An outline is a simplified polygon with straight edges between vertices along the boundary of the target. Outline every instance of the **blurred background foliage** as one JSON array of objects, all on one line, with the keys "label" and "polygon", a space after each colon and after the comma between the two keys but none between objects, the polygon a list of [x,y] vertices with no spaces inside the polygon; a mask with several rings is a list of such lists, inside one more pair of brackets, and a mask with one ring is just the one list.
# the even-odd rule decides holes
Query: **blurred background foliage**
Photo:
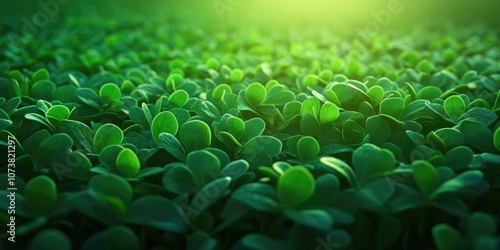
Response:
[{"label": "blurred background foliage", "polygon": [[[394,28],[403,27],[419,24],[427,24],[439,26],[446,23],[465,24],[486,23],[493,26],[500,24],[500,17],[497,12],[500,8],[500,0],[479,0],[475,1],[465,0],[336,0],[192,0],[185,1],[161,0],[21,0],[19,1],[2,1],[0,4],[1,32],[20,31],[24,24],[21,18],[25,17],[29,20],[38,12],[43,10],[42,4],[60,1],[58,14],[51,18],[51,22],[58,22],[70,15],[76,15],[83,18],[92,13],[104,18],[118,19],[127,16],[134,15],[140,18],[165,20],[166,24],[173,20],[177,23],[203,27],[251,26],[264,27],[280,27],[284,26],[299,27],[324,26],[329,27],[333,26],[345,29],[364,29],[373,22],[378,22],[381,28]],[[388,9],[391,3],[401,11],[388,17],[383,15]]]}]

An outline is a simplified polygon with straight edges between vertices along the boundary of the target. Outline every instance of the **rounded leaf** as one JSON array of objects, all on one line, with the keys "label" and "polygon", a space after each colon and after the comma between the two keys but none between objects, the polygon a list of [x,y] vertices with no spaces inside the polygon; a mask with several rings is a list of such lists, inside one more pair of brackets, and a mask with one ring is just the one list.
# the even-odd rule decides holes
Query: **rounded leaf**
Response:
[{"label": "rounded leaf", "polygon": [[48,229],[39,233],[35,236],[31,240],[27,248],[29,250],[52,250],[56,249],[61,250],[71,250],[72,248],[70,239],[63,233],[61,231],[53,229]]},{"label": "rounded leaf", "polygon": [[130,184],[122,178],[118,176],[114,175],[99,175],[92,177],[89,182],[89,189],[92,193],[115,197],[121,200],[124,204],[128,204],[132,198],[132,188]]},{"label": "rounded leaf", "polygon": [[267,91],[263,85],[257,82],[250,84],[245,90],[247,102],[249,103],[251,107],[256,107],[260,105],[265,99],[267,95]]},{"label": "rounded leaf", "polygon": [[500,128],[497,128],[496,132],[494,134],[494,144],[497,150],[500,151]]},{"label": "rounded leaf", "polygon": [[463,247],[464,243],[463,237],[458,230],[448,225],[443,223],[437,225],[432,228],[432,234],[436,247],[441,250],[456,249],[460,249]]},{"label": "rounded leaf", "polygon": [[304,77],[302,81],[304,87],[310,86],[314,86],[318,85],[318,77],[316,75],[310,74]]},{"label": "rounded leaf", "polygon": [[140,162],[136,154],[130,149],[126,148],[121,151],[118,156],[116,160],[116,166],[119,171],[124,175],[131,178],[134,177],[139,173],[140,169]]},{"label": "rounded leaf", "polygon": [[380,114],[385,114],[393,117],[397,119],[401,116],[405,108],[405,101],[401,98],[388,98],[383,100],[380,104]]},{"label": "rounded leaf", "polygon": [[465,112],[466,108],[465,102],[464,101],[460,96],[456,95],[447,98],[444,103],[444,107],[446,112],[451,119],[456,120]]},{"label": "rounded leaf", "polygon": [[177,120],[175,116],[172,112],[168,111],[164,111],[155,116],[155,117],[152,122],[151,127],[151,131],[153,138],[154,139],[156,143],[160,145],[160,141],[159,136],[162,133],[168,133],[174,135],[177,133],[179,125]]},{"label": "rounded leaf", "polygon": [[102,249],[117,250],[127,249],[128,250],[136,250],[140,249],[140,245],[139,240],[137,236],[134,231],[127,227],[122,225],[116,225],[108,228],[107,230],[93,235],[86,240],[81,249],[84,250]]},{"label": "rounded leaf", "polygon": [[108,123],[99,127],[96,132],[94,136],[93,144],[95,153],[99,153],[106,147],[112,145],[118,145],[122,142],[124,137],[121,129],[115,125],[110,123]]},{"label": "rounded leaf", "polygon": [[106,83],[108,84],[104,84],[100,89],[99,94],[101,101],[105,104],[107,104],[113,101],[117,101],[120,100],[121,96],[121,91],[119,87],[116,84],[112,83]]},{"label": "rounded leaf", "polygon": [[42,167],[44,165],[49,163],[53,160],[58,156],[65,153],[69,153],[70,150],[73,145],[73,140],[67,134],[59,133],[60,134],[55,134],[44,140],[40,145],[38,149],[37,159],[37,163],[38,167]]},{"label": "rounded leaf", "polygon": [[199,187],[203,186],[214,178],[219,171],[221,166],[220,165],[220,160],[213,154],[205,150],[198,150],[200,151],[195,151],[188,154],[187,159],[187,165],[195,177],[196,180]]},{"label": "rounded leaf", "polygon": [[179,133],[180,139],[187,152],[190,152],[206,148],[210,146],[212,138],[210,127],[205,123],[201,121],[197,120],[188,121],[181,126]]},{"label": "rounded leaf", "polygon": [[383,88],[377,85],[376,85],[369,88],[367,93],[370,98],[376,103],[379,103],[383,98],[385,93]]},{"label": "rounded leaf", "polygon": [[25,200],[30,207],[34,208],[33,210],[40,214],[44,214],[50,211],[54,206],[56,202],[57,198],[57,190],[55,182],[50,178],[46,176],[40,175],[30,180],[26,185],[24,191],[24,196]]},{"label": "rounded leaf", "polygon": [[241,138],[245,130],[245,122],[241,119],[237,117],[229,117],[226,122],[226,125],[230,134],[234,136],[237,139]]},{"label": "rounded leaf", "polygon": [[353,166],[359,181],[362,183],[369,180],[373,177],[395,169],[396,160],[392,152],[386,149],[382,149],[372,144],[364,144],[353,152],[352,159],[352,164]]},{"label": "rounded leaf", "polygon": [[212,94],[212,98],[217,101],[221,101],[222,99],[226,94],[233,93],[231,88],[229,85],[225,84],[219,84],[214,90]]},{"label": "rounded leaf", "polygon": [[297,143],[297,153],[299,157],[302,162],[307,162],[309,161],[319,154],[320,150],[320,146],[316,139],[310,136],[303,136]]},{"label": "rounded leaf", "polygon": [[168,100],[169,103],[173,103],[176,106],[180,108],[184,107],[188,101],[189,97],[189,96],[188,92],[182,89],[180,89],[171,94]]},{"label": "rounded leaf", "polygon": [[417,160],[412,163],[413,171],[413,177],[416,184],[425,196],[429,196],[439,185],[440,181],[438,173],[434,166],[426,161],[422,160]]},{"label": "rounded leaf", "polygon": [[323,104],[320,110],[320,123],[323,124],[335,121],[339,116],[339,109],[335,104],[328,102],[324,104]]},{"label": "rounded leaf", "polygon": [[285,208],[291,208],[298,204],[302,203],[306,201],[313,195],[315,188],[315,183],[313,175],[305,168],[301,166],[296,166],[298,167],[293,167],[286,170],[283,175],[281,175],[278,181],[277,188],[277,193],[281,201]]},{"label": "rounded leaf", "polygon": [[51,117],[52,118],[56,119],[58,122],[69,117],[70,111],[66,106],[62,105],[55,105],[50,108],[49,109],[46,114],[47,118]]},{"label": "rounded leaf", "polygon": [[474,152],[468,147],[464,146],[458,146],[448,151],[445,156],[446,160],[448,166],[455,170],[460,170],[466,168],[472,161],[474,156]]}]

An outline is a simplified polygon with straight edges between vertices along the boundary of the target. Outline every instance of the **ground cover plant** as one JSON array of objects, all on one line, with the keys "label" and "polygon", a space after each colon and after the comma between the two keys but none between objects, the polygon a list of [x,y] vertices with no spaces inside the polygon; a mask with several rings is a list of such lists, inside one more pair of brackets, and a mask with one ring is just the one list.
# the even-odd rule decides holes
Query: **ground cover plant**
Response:
[{"label": "ground cover plant", "polygon": [[368,41],[355,36],[339,37],[322,30],[302,31],[287,37],[271,32],[242,29],[211,31],[180,26],[167,26],[126,17],[119,21],[91,18],[70,18],[49,32],[12,42],[6,34],[0,37],[0,118],[2,155],[15,145],[15,155],[1,158],[0,222],[3,226],[11,223],[9,179],[15,172],[15,243],[2,239],[3,249],[191,249],[499,249],[500,177],[500,41],[498,32],[481,26],[447,27],[445,35],[426,26],[395,33],[387,31]]}]

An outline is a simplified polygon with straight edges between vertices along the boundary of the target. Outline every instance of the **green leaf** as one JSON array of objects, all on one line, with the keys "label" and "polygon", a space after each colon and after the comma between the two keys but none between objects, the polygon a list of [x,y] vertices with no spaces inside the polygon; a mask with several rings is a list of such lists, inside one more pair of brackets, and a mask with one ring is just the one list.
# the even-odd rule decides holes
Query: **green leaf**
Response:
[{"label": "green leaf", "polygon": [[56,88],[55,84],[52,82],[47,80],[44,80],[36,82],[30,89],[31,97],[38,99],[47,100],[51,100]]},{"label": "green leaf", "polygon": [[86,240],[82,246],[81,250],[103,249],[118,250],[123,249],[136,250],[140,250],[140,243],[138,238],[134,231],[127,227],[122,225],[117,225],[109,227],[106,231],[99,232],[91,236]]},{"label": "green leaf", "polygon": [[197,120],[192,120],[183,124],[180,129],[179,133],[180,139],[185,148],[187,152],[190,152],[206,148],[210,146],[212,138],[210,127],[205,123],[201,121]]},{"label": "green leaf", "polygon": [[370,137],[370,142],[377,145],[380,145],[387,141],[387,139],[391,136],[392,132],[389,123],[385,117],[378,115],[379,116],[375,116],[369,117],[366,121],[365,128],[367,132]]},{"label": "green leaf", "polygon": [[224,95],[228,94],[233,93],[231,88],[229,85],[225,84],[219,84],[214,90],[212,94],[212,98],[217,101],[221,101],[223,99]]},{"label": "green leaf", "polygon": [[450,180],[449,180],[444,183],[436,190],[431,194],[430,198],[432,199],[439,196],[451,193],[456,193],[467,188],[476,187],[483,179],[483,173],[478,170],[470,170],[465,172],[464,172]]},{"label": "green leaf", "polygon": [[405,101],[401,98],[388,98],[383,100],[380,104],[380,114],[385,114],[393,117],[397,119],[401,117],[405,108]]},{"label": "green leaf", "polygon": [[142,103],[141,108],[144,114],[144,118],[145,117],[148,124],[151,124],[153,119],[151,112],[148,105],[146,103]]},{"label": "green leaf", "polygon": [[200,151],[195,151],[188,154],[187,159],[187,165],[190,170],[194,174],[198,187],[202,187],[207,183],[214,179],[214,178],[220,169],[220,162],[218,158],[213,154],[205,150],[198,150]]},{"label": "green leaf", "polygon": [[184,80],[184,78],[181,74],[175,73],[173,73],[169,75],[166,81],[166,86],[167,90],[173,90],[175,91],[177,87],[181,85],[181,84]]},{"label": "green leaf", "polygon": [[356,174],[360,183],[363,183],[368,181],[375,176],[382,175],[387,172],[391,171],[395,169],[396,161],[395,157],[390,151],[386,149],[382,149],[372,144],[364,144],[353,152],[352,159],[352,163]]},{"label": "green leaf", "polygon": [[366,135],[366,131],[363,127],[353,120],[349,119],[344,124],[342,131],[342,136],[347,146],[348,145],[357,144],[361,143],[364,139]]},{"label": "green leaf", "polygon": [[376,104],[380,102],[383,98],[385,93],[383,88],[377,85],[376,85],[369,88],[367,93],[368,95]]},{"label": "green leaf", "polygon": [[320,113],[319,119],[321,124],[323,124],[335,121],[339,116],[339,110],[337,106],[334,104],[329,102],[324,104],[323,104],[321,108]]},{"label": "green leaf", "polygon": [[90,179],[89,184],[89,190],[91,194],[100,196],[98,195],[113,197],[117,198],[121,203],[122,206],[125,206],[131,202],[132,198],[132,188],[130,184],[122,178],[118,176],[114,175],[96,175]]},{"label": "green leaf", "polygon": [[376,249],[387,249],[397,241],[400,235],[401,231],[401,225],[398,219],[392,216],[388,215],[384,215],[380,217],[377,227],[376,234]]},{"label": "green leaf", "polygon": [[500,128],[497,128],[494,134],[494,144],[497,150],[500,151]]},{"label": "green leaf", "polygon": [[48,164],[53,160],[59,155],[68,153],[73,145],[73,141],[68,135],[64,134],[54,134],[42,142],[39,147],[38,152],[42,152],[37,155],[37,166],[40,167],[45,166],[43,165]]},{"label": "green leaf", "polygon": [[197,231],[187,237],[187,241],[186,244],[187,250],[208,249],[206,250],[212,249],[216,249],[217,245],[217,241],[204,231],[200,230],[197,230]]},{"label": "green leaf", "polygon": [[454,128],[442,128],[435,131],[435,135],[439,137],[439,140],[443,142],[445,146],[448,150],[453,148],[464,144],[465,142],[465,138],[463,134],[458,130]]},{"label": "green leaf", "polygon": [[490,215],[483,212],[476,212],[469,217],[467,221],[467,234],[471,239],[475,240],[481,237],[488,236],[495,236],[498,226],[495,220]]},{"label": "green leaf", "polygon": [[253,118],[246,121],[245,122],[245,129],[243,134],[241,137],[241,142],[245,142],[253,138],[261,135],[265,129],[266,125],[265,123],[262,119],[258,118]]},{"label": "green leaf", "polygon": [[220,116],[220,112],[211,102],[207,101],[202,101],[197,103],[196,108],[196,114],[201,117],[202,117],[204,121],[211,121],[216,118]]},{"label": "green leaf", "polygon": [[70,114],[70,111],[66,106],[62,105],[54,105],[47,111],[46,116],[48,118],[52,118],[59,122],[60,121],[67,118]]},{"label": "green leaf", "polygon": [[347,63],[346,68],[347,73],[351,76],[355,76],[361,74],[361,73],[363,70],[363,66],[360,61],[354,59],[350,59]]},{"label": "green leaf", "polygon": [[239,188],[232,194],[231,198],[243,203],[252,208],[258,211],[267,212],[279,212],[281,208],[275,189],[271,186],[267,184],[261,183],[251,183],[243,186]]},{"label": "green leaf", "polygon": [[437,225],[432,228],[432,235],[435,243],[438,250],[464,249],[465,244],[464,240],[460,232],[455,229],[447,224],[442,223]]},{"label": "green leaf", "polygon": [[466,108],[465,102],[463,100],[460,96],[456,95],[447,98],[444,103],[444,107],[446,112],[450,118],[456,121],[465,112]]},{"label": "green leaf", "polygon": [[35,158],[38,153],[39,148],[40,144],[48,138],[51,136],[47,130],[39,130],[26,139],[23,143],[23,146],[25,150],[25,152]]},{"label": "green leaf", "polygon": [[176,91],[169,96],[168,102],[173,104],[177,107],[180,108],[184,107],[188,101],[189,97],[189,93],[184,90],[181,89]]},{"label": "green leaf", "polygon": [[55,182],[47,176],[37,176],[29,181],[26,185],[24,191],[23,195],[28,206],[37,214],[45,214],[51,211],[54,207],[56,203],[57,197],[57,190]]},{"label": "green leaf", "polygon": [[102,108],[101,105],[101,101],[99,97],[96,92],[95,93],[92,89],[86,88],[80,88],[76,90],[76,96],[84,103],[99,110],[103,109]]},{"label": "green leaf", "polygon": [[463,115],[458,118],[458,122],[467,121],[472,121],[479,122],[487,126],[491,125],[493,123],[497,120],[498,116],[496,113],[489,109],[480,107],[474,107],[469,110],[463,114]]},{"label": "green leaf", "polygon": [[121,129],[115,125],[111,123],[107,123],[99,127],[96,132],[94,136],[93,144],[94,146],[94,151],[95,153],[99,153],[106,147],[112,145],[120,145],[122,142],[124,137],[123,133]]},{"label": "green leaf", "polygon": [[54,229],[47,229],[42,231],[34,236],[30,241],[27,248],[29,250],[51,250],[55,249],[62,250],[72,250],[72,245],[70,239],[62,232],[58,230]]},{"label": "green leaf", "polygon": [[333,226],[334,221],[330,214],[322,210],[318,209],[305,209],[300,211],[292,210],[286,211],[286,215],[292,220],[296,223],[301,225],[315,229],[323,232],[327,232],[331,230]]},{"label": "green leaf", "polygon": [[246,249],[262,250],[269,249],[292,249],[293,247],[289,242],[281,241],[273,239],[266,235],[262,234],[252,233],[254,234],[249,234],[245,236],[242,240],[242,244],[245,250]]},{"label": "green leaf", "polygon": [[230,177],[223,177],[213,181],[209,183],[200,190],[194,197],[190,205],[194,209],[199,213],[203,212],[209,207],[225,196],[230,193],[229,189],[229,185],[230,185],[232,181]]},{"label": "green leaf", "polygon": [[116,163],[116,160],[121,151],[125,148],[124,147],[120,145],[110,145],[103,149],[99,155],[98,158],[100,162],[115,172],[117,173],[121,172],[117,169]]},{"label": "green leaf", "polygon": [[465,217],[469,216],[469,210],[468,206],[464,203],[462,199],[455,197],[450,196],[450,197],[441,198],[437,199],[432,203],[430,204],[436,207],[445,212],[458,217]]},{"label": "green leaf", "polygon": [[220,177],[231,177],[232,180],[235,180],[239,178],[245,174],[249,168],[249,165],[247,161],[243,160],[240,159],[229,163],[222,169],[218,175]]},{"label": "green leaf", "polygon": [[318,142],[317,142],[315,138],[309,136],[305,136],[300,139],[297,143],[297,152],[299,157],[302,162],[308,162],[318,155],[318,154],[320,150],[320,146]]},{"label": "green leaf", "polygon": [[6,112],[2,109],[0,109],[0,130],[2,130],[2,131],[12,125],[13,123],[10,119],[10,118]]},{"label": "green leaf", "polygon": [[244,152],[248,154],[253,155],[260,153],[263,153],[269,156],[275,156],[281,153],[282,148],[282,144],[281,141],[274,137],[270,136],[258,136],[249,140],[244,146]]},{"label": "green leaf", "polygon": [[280,161],[278,162],[273,163],[272,167],[279,175],[283,175],[284,173],[287,169],[293,167],[287,162]]},{"label": "green leaf", "polygon": [[182,164],[176,164],[171,166],[167,165],[163,176],[162,183],[165,188],[171,192],[178,194],[188,193],[192,193],[197,187],[197,183],[195,183],[195,179],[194,175],[188,167]]},{"label": "green leaf", "polygon": [[483,124],[478,122],[470,121],[463,121],[460,125],[459,129],[465,137],[466,142],[475,148],[483,152],[496,152],[495,147],[493,143],[493,132],[487,127]]},{"label": "green leaf", "polygon": [[426,161],[422,160],[417,160],[412,163],[413,173],[413,177],[415,181],[416,185],[417,185],[424,195],[428,197],[432,192],[436,190],[440,183],[439,175],[434,166]]},{"label": "green leaf", "polygon": [[116,160],[116,166],[119,171],[125,176],[130,178],[134,177],[139,173],[140,169],[140,163],[138,158],[136,154],[130,149],[123,149],[119,154]]},{"label": "green leaf", "polygon": [[45,80],[49,80],[50,79],[50,75],[47,69],[43,68],[42,68],[33,73],[32,78],[31,78],[33,83],[35,83],[39,81]]},{"label": "green leaf", "polygon": [[180,142],[178,141],[176,137],[171,134],[165,133],[160,133],[159,136],[160,145],[164,148],[171,154],[178,159],[183,160],[185,160],[186,156],[186,153]]},{"label": "green leaf", "polygon": [[302,117],[306,116],[307,113],[316,119],[320,116],[320,109],[321,105],[319,100],[316,98],[309,98],[303,101],[301,109],[300,114]]},{"label": "green leaf", "polygon": [[25,115],[25,118],[31,120],[38,122],[44,125],[48,128],[52,130],[54,130],[54,127],[46,118],[39,114],[34,113],[30,113]]},{"label": "green leaf", "polygon": [[184,216],[180,207],[165,198],[158,196],[152,195],[150,196],[142,197],[133,202],[129,207],[124,217],[123,221],[126,223],[150,226],[165,231],[179,233],[184,233],[186,230],[186,225]]},{"label": "green leaf", "polygon": [[91,171],[92,165],[91,161],[85,155],[80,152],[72,152],[67,156],[68,162],[66,163],[70,164],[71,169],[67,170],[62,170],[65,171],[59,174],[56,171],[56,174],[58,178],[63,178],[59,175],[64,174],[75,178],[89,179],[92,175]]},{"label": "green leaf", "polygon": [[455,170],[461,170],[467,168],[472,161],[474,156],[474,152],[468,147],[464,146],[458,146],[448,151],[445,155],[446,161],[448,166]]},{"label": "green leaf", "polygon": [[257,82],[255,82],[251,84],[245,89],[246,99],[250,106],[254,108],[258,107],[266,98],[267,96],[267,92],[264,86]]},{"label": "green leaf", "polygon": [[306,201],[313,195],[315,187],[315,183],[314,178],[310,172],[306,168],[299,166],[290,168],[284,172],[284,174],[280,176],[277,186],[277,193],[284,207],[289,209],[297,205]]},{"label": "green leaf", "polygon": [[357,178],[353,170],[348,164],[341,160],[333,157],[322,157],[320,161],[327,166],[332,168],[337,172],[344,176],[353,188],[357,188],[358,183],[357,182]]},{"label": "green leaf", "polygon": [[229,117],[226,122],[227,127],[230,134],[232,135],[237,139],[241,138],[245,131],[245,122],[241,119],[237,117]]},{"label": "green leaf", "polygon": [[431,101],[432,101],[437,98],[438,98],[443,94],[442,90],[437,87],[433,86],[426,86],[419,91],[419,95],[421,99],[425,99]]},{"label": "green leaf", "polygon": [[160,145],[160,134],[163,133],[168,133],[175,136],[178,130],[178,124],[177,120],[175,116],[172,112],[168,111],[164,111],[155,116],[155,117],[152,122],[151,127],[151,131],[153,138],[154,139],[156,143]]},{"label": "green leaf", "polygon": [[302,81],[302,85],[305,87],[310,86],[314,86],[318,85],[318,77],[316,75],[310,74],[304,77]]},{"label": "green leaf", "polygon": [[119,101],[121,97],[121,91],[119,87],[115,84],[111,83],[106,83],[108,84],[105,84],[100,88],[99,95],[103,104],[107,104],[112,102],[115,101]]}]

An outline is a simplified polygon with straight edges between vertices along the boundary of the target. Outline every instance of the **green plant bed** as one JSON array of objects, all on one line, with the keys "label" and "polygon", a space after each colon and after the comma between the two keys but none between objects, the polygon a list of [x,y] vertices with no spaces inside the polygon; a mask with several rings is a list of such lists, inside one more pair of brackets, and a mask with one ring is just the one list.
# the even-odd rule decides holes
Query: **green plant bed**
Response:
[{"label": "green plant bed", "polygon": [[[3,155],[15,143],[16,244],[2,238],[5,249],[190,249],[499,249],[500,175],[500,43],[499,34],[479,26],[449,29],[446,35],[426,27],[394,33],[382,32],[369,40],[328,35],[314,30],[303,36],[298,32],[284,43],[284,34],[268,32],[248,32],[245,28],[212,32],[121,19],[119,25],[98,18],[70,19],[50,33],[12,43],[7,34],[2,34],[0,62],[0,147]],[[0,182],[0,221],[3,226],[10,222],[7,178],[13,162],[2,155]]]}]

